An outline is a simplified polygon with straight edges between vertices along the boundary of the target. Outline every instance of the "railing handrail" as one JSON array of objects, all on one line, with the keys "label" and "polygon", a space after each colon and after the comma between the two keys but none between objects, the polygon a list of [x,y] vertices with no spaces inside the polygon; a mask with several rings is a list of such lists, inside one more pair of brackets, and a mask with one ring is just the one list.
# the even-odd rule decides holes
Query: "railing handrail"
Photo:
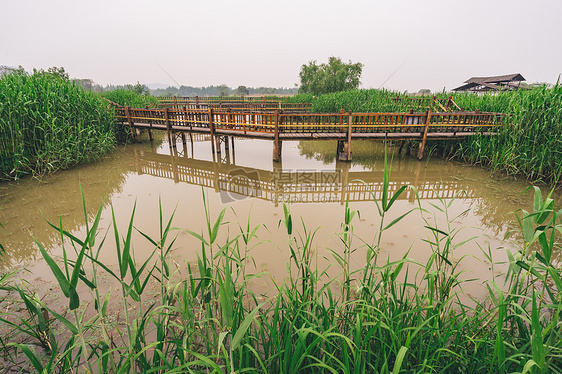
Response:
[{"label": "railing handrail", "polygon": [[436,113],[429,113],[429,123],[427,122],[428,112],[412,113],[408,112],[390,113],[285,113],[281,110],[276,112],[246,111],[233,111],[217,109],[181,109],[175,108],[169,109],[116,107],[117,117],[125,122],[142,123],[147,123],[159,125],[169,122],[173,126],[186,126],[200,128],[207,128],[212,119],[215,128],[225,130],[263,132],[271,133],[275,132],[277,118],[277,127],[279,132],[305,133],[338,132],[347,132],[349,117],[351,117],[350,127],[352,132],[378,132],[382,131],[391,132],[421,132],[425,125],[429,131],[437,131],[433,129],[463,128],[467,131],[472,131],[477,127],[497,127],[503,125],[506,116],[501,113],[471,111]]}]

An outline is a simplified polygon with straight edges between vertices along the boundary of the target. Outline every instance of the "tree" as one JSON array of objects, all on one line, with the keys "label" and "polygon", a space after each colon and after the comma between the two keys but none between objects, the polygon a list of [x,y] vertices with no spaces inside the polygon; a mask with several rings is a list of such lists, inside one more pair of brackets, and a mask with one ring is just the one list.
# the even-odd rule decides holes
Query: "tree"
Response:
[{"label": "tree", "polygon": [[149,88],[146,85],[142,84],[140,84],[137,80],[137,84],[133,85],[128,84],[126,87],[129,90],[136,92],[137,94],[145,96],[149,94],[150,92]]},{"label": "tree", "polygon": [[299,89],[299,93],[311,93],[315,95],[319,95],[329,93],[354,89],[357,89],[361,82],[360,81],[363,66],[362,62],[353,64],[350,60],[347,64],[342,62],[341,58],[337,57],[330,57],[328,64],[323,64],[317,65],[316,61],[311,61],[307,64],[301,66],[301,70],[299,74],[301,84]]},{"label": "tree", "polygon": [[238,87],[235,92],[235,95],[240,96],[244,96],[249,94],[249,91],[247,87],[245,86],[238,86]]},{"label": "tree", "polygon": [[230,91],[229,87],[224,84],[221,84],[223,85],[218,86],[219,96],[228,96]]}]

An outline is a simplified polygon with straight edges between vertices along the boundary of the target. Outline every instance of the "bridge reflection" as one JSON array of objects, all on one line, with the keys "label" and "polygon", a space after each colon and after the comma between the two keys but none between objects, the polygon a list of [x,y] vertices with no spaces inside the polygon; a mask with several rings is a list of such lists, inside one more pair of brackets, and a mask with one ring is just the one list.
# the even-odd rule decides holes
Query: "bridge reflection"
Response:
[{"label": "bridge reflection", "polygon": [[[136,173],[143,174],[210,188],[221,194],[222,202],[230,202],[244,199],[248,197],[270,201],[276,205],[281,202],[302,203],[322,203],[327,202],[344,204],[347,194],[351,202],[380,200],[382,196],[384,171],[352,171],[350,163],[336,162],[334,166],[325,165],[330,170],[314,170],[308,169],[284,170],[280,163],[274,163],[272,170],[267,170],[237,165],[234,158],[234,152],[228,148],[220,157],[209,161],[190,157],[186,149],[170,148],[170,154],[158,154],[154,148],[152,152],[139,151],[136,156]],[[404,184],[416,187],[420,199],[452,198],[462,190],[465,197],[472,198],[475,194],[467,183],[434,170],[430,171],[425,169],[422,162],[406,159],[394,163],[391,175],[389,190],[392,194]],[[415,199],[415,191],[408,189],[399,197],[413,203]]]}]

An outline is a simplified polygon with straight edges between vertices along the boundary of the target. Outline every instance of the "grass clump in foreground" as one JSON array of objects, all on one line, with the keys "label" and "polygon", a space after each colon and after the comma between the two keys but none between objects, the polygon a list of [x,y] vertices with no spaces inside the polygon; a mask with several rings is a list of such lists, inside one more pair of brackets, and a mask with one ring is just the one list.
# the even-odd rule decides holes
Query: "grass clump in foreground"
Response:
[{"label": "grass clump in foreground", "polygon": [[116,143],[116,135],[119,131],[116,124],[114,111],[101,96],[84,90],[66,78],[43,71],[35,71],[32,75],[20,69],[11,72],[0,77],[0,179],[17,178],[25,174],[35,173],[39,174],[48,173],[79,163],[95,159],[114,147]]},{"label": "grass clump in foreground", "polygon": [[[560,230],[560,212],[555,212],[551,198],[544,200],[537,188],[532,212],[521,211],[519,217],[524,244],[519,253],[511,256],[507,279],[487,282],[489,296],[475,307],[466,305],[461,301],[462,283],[452,254],[461,243],[455,243],[456,229],[451,227],[447,209],[451,201],[442,200],[434,207],[448,218],[443,226],[428,225],[427,243],[433,254],[426,264],[417,264],[407,258],[392,263],[379,258],[383,234],[413,210],[390,222],[386,217],[396,199],[407,186],[390,195],[388,176],[385,172],[382,200],[374,204],[380,215],[379,229],[372,241],[354,237],[353,224],[357,213],[346,204],[342,213],[341,248],[332,250],[333,262],[340,275],[335,279],[326,276],[328,269],[319,268],[315,258],[315,232],[302,224],[298,231],[287,205],[280,225],[287,235],[290,278],[276,286],[276,295],[264,301],[251,291],[248,283],[256,277],[246,265],[251,262],[251,250],[258,245],[259,225],[226,223],[224,208],[214,219],[204,199],[205,224],[202,233],[185,230],[200,241],[201,248],[195,265],[187,264],[188,273],[178,277],[169,253],[174,245],[172,219],[165,220],[161,209],[157,239],[140,232],[155,250],[144,263],[135,263],[133,254],[134,208],[125,232],[120,232],[113,217],[113,227],[103,238],[97,235],[102,208],[92,222],[86,223],[86,236],[80,239],[53,225],[72,244],[75,260],[69,260],[64,247],[64,262],[60,265],[37,243],[68,301],[69,314],[57,314],[36,295],[30,294],[20,287],[5,286],[22,299],[25,312],[17,315],[2,314],[2,330],[10,333],[0,338],[0,346],[5,362],[18,362],[18,356],[25,355],[36,372],[163,373],[235,373],[248,372],[271,373],[476,373],[558,373],[562,372],[561,271],[551,260],[557,248],[553,231]],[[112,270],[98,260],[107,237],[114,237],[119,267]],[[95,308],[95,316],[86,320],[77,288],[83,283],[90,289]],[[101,294],[97,282],[102,272],[111,275],[120,286],[118,293]],[[108,312],[109,300],[120,297],[122,322]],[[159,286],[158,299],[147,304],[147,284],[154,279]],[[364,266],[355,272],[349,265],[352,260],[364,262]],[[366,246],[365,259],[357,259],[357,249]],[[63,329],[65,333],[53,334],[54,328]],[[527,254],[534,245],[541,250]]]}]

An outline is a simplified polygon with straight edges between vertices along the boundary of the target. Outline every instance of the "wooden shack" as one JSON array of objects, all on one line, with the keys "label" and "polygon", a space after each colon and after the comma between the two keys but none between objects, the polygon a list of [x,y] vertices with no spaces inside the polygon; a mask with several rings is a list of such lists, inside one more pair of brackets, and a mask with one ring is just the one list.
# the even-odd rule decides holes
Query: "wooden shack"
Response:
[{"label": "wooden shack", "polygon": [[521,74],[517,73],[515,74],[485,77],[473,77],[464,82],[465,84],[459,87],[453,89],[453,91],[459,91],[482,92],[502,90],[514,90],[520,88],[521,81],[525,81],[525,79]]}]

